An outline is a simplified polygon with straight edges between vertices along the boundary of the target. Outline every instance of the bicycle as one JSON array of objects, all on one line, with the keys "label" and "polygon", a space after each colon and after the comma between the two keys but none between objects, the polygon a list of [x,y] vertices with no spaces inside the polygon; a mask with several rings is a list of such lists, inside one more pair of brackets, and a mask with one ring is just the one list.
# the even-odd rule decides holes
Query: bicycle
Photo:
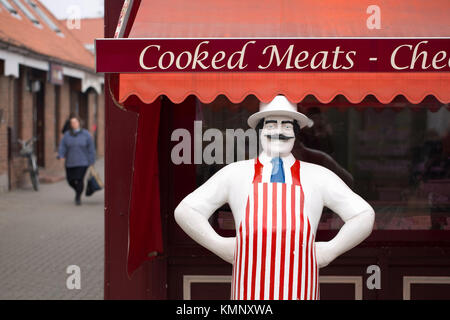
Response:
[{"label": "bicycle", "polygon": [[28,169],[24,170],[29,172],[32,184],[34,190],[37,191],[39,190],[39,175],[36,155],[34,153],[34,143],[37,139],[34,137],[26,141],[25,141],[18,139],[18,143],[19,142],[21,146],[20,155],[23,157],[28,159]]}]

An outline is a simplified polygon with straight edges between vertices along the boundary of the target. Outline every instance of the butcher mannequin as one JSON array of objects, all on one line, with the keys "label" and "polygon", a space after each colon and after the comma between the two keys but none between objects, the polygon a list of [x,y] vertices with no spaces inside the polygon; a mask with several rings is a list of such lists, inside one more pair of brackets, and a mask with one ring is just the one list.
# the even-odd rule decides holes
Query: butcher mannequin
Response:
[{"label": "butcher mannequin", "polygon": [[[313,122],[305,115],[297,111],[297,106],[279,94],[270,103],[260,103],[260,111],[250,116],[247,122],[251,128],[260,129],[258,133],[262,149],[257,158],[232,163],[221,169],[202,185],[184,198],[175,210],[175,219],[182,229],[198,243],[233,265],[231,298],[240,300],[269,299],[295,300],[300,299],[319,299],[319,269],[326,266],[337,257],[362,242],[371,232],[374,220],[374,211],[368,203],[355,193],[335,174],[324,167],[295,159],[291,152],[294,145],[296,133],[306,126],[312,126]],[[320,218],[324,207],[328,207],[342,218],[345,223],[334,238],[327,242],[314,242]],[[231,207],[236,228],[236,237],[223,237],[217,234],[208,221],[209,216],[226,203]]]}]

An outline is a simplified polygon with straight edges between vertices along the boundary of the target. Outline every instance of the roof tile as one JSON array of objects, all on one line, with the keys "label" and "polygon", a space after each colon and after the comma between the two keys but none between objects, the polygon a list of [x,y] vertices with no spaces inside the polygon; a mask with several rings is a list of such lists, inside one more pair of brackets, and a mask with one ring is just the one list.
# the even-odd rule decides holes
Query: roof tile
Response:
[{"label": "roof tile", "polygon": [[48,26],[25,0],[20,0],[34,15],[39,21],[41,26],[37,26],[25,16],[25,14],[17,7],[13,1],[9,1],[18,13],[20,19],[14,16],[0,4],[0,41],[19,47],[72,64],[75,64],[90,69],[94,69],[94,55],[90,53],[71,31],[66,27],[65,23],[57,19],[37,0],[33,0],[58,27],[64,35],[63,37],[59,35]]}]

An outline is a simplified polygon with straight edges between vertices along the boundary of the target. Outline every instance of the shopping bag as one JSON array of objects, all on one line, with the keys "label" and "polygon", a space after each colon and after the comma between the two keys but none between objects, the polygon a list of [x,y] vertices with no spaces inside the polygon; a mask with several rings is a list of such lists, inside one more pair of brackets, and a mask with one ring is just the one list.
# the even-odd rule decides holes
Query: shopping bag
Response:
[{"label": "shopping bag", "polygon": [[102,181],[98,173],[94,168],[93,166],[90,166],[88,170],[88,175],[86,191],[86,196],[90,196],[95,192],[101,190],[104,186]]}]

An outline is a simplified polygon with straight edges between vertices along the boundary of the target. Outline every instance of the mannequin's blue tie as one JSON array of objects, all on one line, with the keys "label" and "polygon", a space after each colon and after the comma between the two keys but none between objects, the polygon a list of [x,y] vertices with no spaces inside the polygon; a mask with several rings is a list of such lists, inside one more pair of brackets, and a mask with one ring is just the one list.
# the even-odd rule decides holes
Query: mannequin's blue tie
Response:
[{"label": "mannequin's blue tie", "polygon": [[280,157],[276,157],[271,160],[273,167],[272,166],[271,180],[269,181],[274,182],[279,182],[284,183],[285,181],[285,177],[283,167],[283,163],[281,158]]}]

